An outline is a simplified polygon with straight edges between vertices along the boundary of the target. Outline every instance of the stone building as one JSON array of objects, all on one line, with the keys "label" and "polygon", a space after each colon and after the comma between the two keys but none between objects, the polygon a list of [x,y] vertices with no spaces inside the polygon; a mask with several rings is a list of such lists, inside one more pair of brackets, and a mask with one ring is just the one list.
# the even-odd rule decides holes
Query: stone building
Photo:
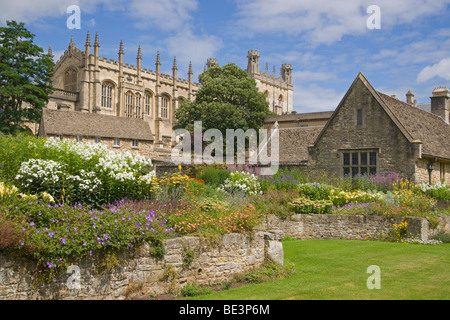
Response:
[{"label": "stone building", "polygon": [[429,182],[429,173],[433,182],[450,181],[450,127],[449,123],[450,91],[446,88],[436,88],[431,99],[431,112],[418,108],[411,92],[407,93],[407,102],[403,102],[396,98],[376,91],[361,72],[356,78],[341,102],[323,127],[288,128],[280,129],[280,163],[299,166],[309,169],[321,169],[338,176],[351,176],[369,174],[386,174],[395,172],[418,183]]},{"label": "stone building", "polygon": [[[53,78],[53,85],[56,89],[50,98],[47,109],[63,111],[71,111],[74,118],[81,113],[94,114],[137,119],[136,123],[144,122],[148,124],[152,136],[147,136],[147,141],[152,140],[155,147],[167,147],[171,141],[172,129],[175,122],[174,110],[179,106],[183,99],[193,99],[200,86],[198,83],[193,82],[192,66],[189,67],[188,80],[178,79],[176,58],[174,59],[172,75],[162,74],[160,70],[161,66],[159,53],[157,54],[155,71],[147,70],[142,68],[142,56],[140,46],[138,50],[135,66],[124,63],[124,48],[121,40],[118,53],[118,62],[112,59],[100,58],[99,50],[100,46],[98,34],[96,34],[92,53],[90,36],[88,31],[84,51],[77,48],[72,39],[67,49],[55,66]],[[106,125],[97,122],[98,126]],[[85,115],[82,119],[89,119]]]},{"label": "stone building", "polygon": [[[99,37],[97,32],[93,45],[88,31],[83,51],[76,47],[72,37],[67,49],[54,66],[53,85],[56,89],[50,97],[47,109],[70,113],[57,116],[55,112],[43,113],[39,134],[46,137],[55,136],[75,139],[76,136],[85,141],[90,139],[106,141],[114,138],[129,142],[135,140],[134,128],[144,128],[148,135],[144,140],[141,135],[139,140],[148,145],[151,141],[152,147],[145,148],[145,156],[160,157],[170,155],[170,150],[173,127],[176,123],[175,112],[184,99],[193,100],[200,87],[199,83],[193,82],[192,64],[189,68],[187,80],[178,78],[176,58],[174,60],[171,75],[162,74],[159,51],[156,58],[155,71],[142,68],[142,55],[140,46],[137,53],[135,66],[124,63],[124,46],[121,40],[118,52],[118,60],[101,58]],[[288,63],[281,66],[280,77],[259,71],[259,51],[248,51],[249,64],[247,70],[248,74],[255,79],[261,91],[266,93],[267,100],[271,103],[272,109],[280,114],[293,111],[292,67]],[[122,127],[127,121],[107,119],[96,115],[135,119],[129,122],[129,129],[115,135],[115,126]],[[217,59],[207,59],[207,68],[217,64]],[[80,130],[94,124],[100,128],[84,131]],[[74,123],[68,123],[66,119],[74,119]],[[50,124],[49,122],[62,121],[61,123]],[[70,130],[75,128],[75,122],[79,130]],[[100,135],[107,132],[106,136]],[[81,124],[85,121],[86,125]]]},{"label": "stone building", "polygon": [[[287,114],[293,112],[293,94],[292,71],[292,65],[287,63],[283,64],[280,69],[280,76],[276,76],[276,69],[274,65],[273,69],[273,73],[269,75],[268,65],[266,62],[266,69],[264,73],[261,71],[259,63],[260,55],[259,50],[250,50],[247,55],[248,63],[246,71],[249,76],[255,79],[258,88],[260,92],[264,93],[269,104],[269,110],[279,115]],[[207,69],[218,64],[217,58],[209,58],[207,61]]]}]

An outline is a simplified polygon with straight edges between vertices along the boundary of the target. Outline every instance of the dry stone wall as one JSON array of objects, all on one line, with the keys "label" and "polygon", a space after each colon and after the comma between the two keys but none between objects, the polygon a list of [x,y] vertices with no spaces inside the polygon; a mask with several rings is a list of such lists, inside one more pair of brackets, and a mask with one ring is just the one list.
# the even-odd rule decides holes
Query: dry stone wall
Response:
[{"label": "dry stone wall", "polygon": [[299,214],[286,219],[282,219],[274,215],[267,216],[260,227],[267,230],[280,230],[287,235],[301,240],[316,239],[334,239],[357,240],[364,240],[376,238],[381,235],[389,233],[395,223],[398,224],[406,220],[408,224],[408,231],[415,239],[428,240],[435,234],[442,231],[450,233],[450,217],[438,217],[431,221],[427,218],[411,217],[388,217],[365,215],[313,215]]},{"label": "dry stone wall", "polygon": [[23,261],[10,255],[0,253],[0,300],[12,299],[17,300],[47,300],[51,299],[78,300],[116,300],[142,296],[157,295],[177,291],[187,284],[208,284],[226,281],[230,281],[235,274],[260,266],[268,257],[283,264],[283,249],[281,241],[284,235],[281,231],[258,231],[251,236],[240,234],[228,234],[215,241],[206,240],[198,237],[185,237],[168,240],[164,242],[165,256],[159,260],[150,255],[150,247],[147,243],[133,250],[123,250],[112,261],[117,262],[108,270],[101,271],[99,258],[94,255],[83,259],[74,267],[72,273],[64,274],[59,277],[52,284],[33,286],[33,273],[36,267],[35,263]]}]

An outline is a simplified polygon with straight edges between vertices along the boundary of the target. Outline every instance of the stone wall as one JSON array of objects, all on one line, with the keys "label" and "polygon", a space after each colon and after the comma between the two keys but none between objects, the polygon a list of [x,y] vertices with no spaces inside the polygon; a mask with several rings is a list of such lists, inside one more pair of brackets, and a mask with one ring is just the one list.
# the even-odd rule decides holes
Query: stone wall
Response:
[{"label": "stone wall", "polygon": [[430,223],[429,219],[412,217],[405,218],[399,217],[365,216],[339,215],[313,215],[299,214],[285,220],[273,215],[267,216],[261,226],[262,229],[271,230],[281,230],[286,234],[301,240],[314,239],[330,239],[363,240],[370,239],[388,233],[395,223],[399,224],[406,219],[408,226],[408,231],[415,239],[428,240],[435,234],[441,231],[450,232],[450,217],[440,217],[437,225],[435,225],[437,221]]},{"label": "stone wall", "polygon": [[[253,233],[252,237],[241,234],[230,234],[222,236],[219,240],[213,241],[192,237],[184,237],[164,241],[165,253],[163,258],[159,260],[150,255],[150,246],[146,244],[133,250],[122,250],[117,257],[117,263],[107,271],[102,273],[99,268],[99,259],[95,255],[83,259],[77,263],[79,274],[64,274],[56,279],[55,283],[32,287],[32,274],[36,267],[35,263],[22,261],[10,255],[0,253],[0,300],[10,299],[19,300],[38,300],[61,299],[68,300],[75,299],[79,300],[124,299],[136,296],[149,296],[153,294],[162,294],[178,290],[188,283],[208,284],[225,281],[230,281],[235,274],[257,267],[268,257],[282,264],[283,260],[283,247],[280,241],[284,234],[280,231],[261,231]],[[192,259],[188,259],[189,253],[193,254]]]},{"label": "stone wall", "polygon": [[[377,173],[384,174],[396,172],[403,177],[414,178],[415,170],[415,161],[417,157],[414,147],[405,137],[364,84],[360,78],[352,87],[345,99],[317,142],[314,148],[309,149],[310,157],[309,165],[317,169],[327,170],[331,174],[338,176],[343,176],[343,153],[350,151],[356,152],[369,150],[377,152]],[[362,125],[357,124],[357,110],[362,110]]]}]

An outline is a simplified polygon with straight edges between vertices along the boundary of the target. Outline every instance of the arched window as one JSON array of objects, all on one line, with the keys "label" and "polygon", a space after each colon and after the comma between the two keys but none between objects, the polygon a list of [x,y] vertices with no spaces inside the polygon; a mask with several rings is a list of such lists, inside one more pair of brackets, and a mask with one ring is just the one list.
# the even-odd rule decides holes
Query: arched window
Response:
[{"label": "arched window", "polygon": [[64,74],[64,90],[73,92],[77,90],[77,71],[71,68],[70,67]]},{"label": "arched window", "polygon": [[133,110],[134,98],[133,93],[129,91],[129,92],[126,93],[125,98],[125,116],[128,117],[132,117],[133,115]]},{"label": "arched window", "polygon": [[148,92],[146,92],[145,95],[145,109],[144,111],[146,115],[151,115],[152,108],[153,102],[153,97],[152,93]]},{"label": "arched window", "polygon": [[278,101],[279,108],[280,107],[284,106],[283,105],[283,95],[280,95]]},{"label": "arched window", "polygon": [[136,94],[136,102],[135,117],[137,118],[141,118],[142,114],[141,116],[141,96],[140,94]]},{"label": "arched window", "polygon": [[168,97],[166,96],[162,96],[161,107],[161,117],[164,118],[168,118],[168,110],[170,101]]},{"label": "arched window", "polygon": [[106,108],[112,108],[113,88],[113,86],[109,83],[104,83],[102,86],[102,92],[101,103],[101,107]]}]

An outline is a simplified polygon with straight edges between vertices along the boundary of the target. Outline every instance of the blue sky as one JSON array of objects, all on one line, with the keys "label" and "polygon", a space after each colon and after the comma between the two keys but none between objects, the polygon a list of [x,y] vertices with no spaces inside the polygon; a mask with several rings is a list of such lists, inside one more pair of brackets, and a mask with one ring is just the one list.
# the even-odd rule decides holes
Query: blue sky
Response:
[{"label": "blue sky", "polygon": [[[6,20],[22,21],[36,35],[35,42],[46,49],[51,45],[56,58],[65,51],[72,35],[76,45],[83,50],[88,29],[93,43],[95,32],[99,32],[100,44],[100,56],[117,60],[120,40],[124,42],[126,63],[135,64],[138,45],[142,46],[143,68],[154,70],[157,51],[161,54],[162,72],[170,74],[175,55],[178,66],[178,77],[187,78],[189,62],[193,62],[195,80],[203,70],[207,58],[216,58],[221,66],[232,61],[245,70],[247,63],[247,51],[255,49],[260,51],[260,68],[264,72],[268,62],[270,74],[275,64],[277,76],[282,63],[291,63],[293,67],[294,95],[294,109],[298,112],[309,112],[334,110],[357,75],[361,70],[376,89],[387,94],[395,94],[403,101],[408,90],[412,90],[419,103],[429,103],[432,90],[439,86],[450,86],[450,0],[347,0],[339,1],[317,0],[142,0],[0,0],[0,24],[4,25]],[[70,15],[66,10],[71,5],[79,5],[81,12],[81,28],[69,30],[66,23]],[[380,9],[381,28],[372,30],[367,27],[367,20],[373,15],[366,10],[370,5],[377,5]]]}]

